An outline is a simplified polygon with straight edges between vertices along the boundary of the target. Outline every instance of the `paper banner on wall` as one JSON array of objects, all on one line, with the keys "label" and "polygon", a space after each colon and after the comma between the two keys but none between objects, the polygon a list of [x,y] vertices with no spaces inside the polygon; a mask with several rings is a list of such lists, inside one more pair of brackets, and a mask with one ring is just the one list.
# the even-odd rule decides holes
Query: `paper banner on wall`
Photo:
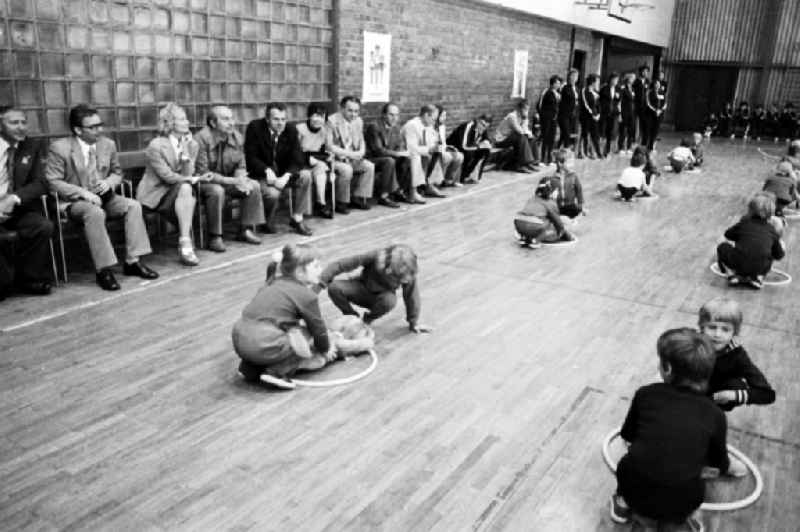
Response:
[{"label": "paper banner on wall", "polygon": [[511,97],[514,98],[524,98],[526,94],[526,83],[528,64],[528,50],[514,50],[513,83]]},{"label": "paper banner on wall", "polygon": [[388,102],[390,90],[391,40],[391,34],[374,33],[364,31],[364,59],[362,102]]}]

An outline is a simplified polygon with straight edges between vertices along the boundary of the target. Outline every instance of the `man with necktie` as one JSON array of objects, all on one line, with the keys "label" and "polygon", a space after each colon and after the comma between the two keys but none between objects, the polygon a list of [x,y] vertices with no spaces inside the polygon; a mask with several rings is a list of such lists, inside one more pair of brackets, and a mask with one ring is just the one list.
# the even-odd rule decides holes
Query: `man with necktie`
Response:
[{"label": "man with necktie", "polygon": [[53,229],[52,223],[43,216],[40,198],[48,190],[44,176],[45,142],[27,137],[27,121],[24,111],[3,105],[0,109],[0,301],[15,288],[20,292],[37,295],[46,295],[51,292],[53,277],[49,254],[49,242]]},{"label": "man with necktie", "polygon": [[47,181],[63,202],[69,219],[82,226],[95,267],[97,284],[104,290],[115,291],[120,287],[111,269],[118,261],[106,227],[106,219],[124,218],[126,249],[126,256],[123,267],[123,275],[155,280],[159,275],[140,261],[140,257],[152,252],[142,213],[142,207],[138,201],[117,194],[114,189],[121,183],[122,175],[115,142],[101,135],[103,124],[97,111],[84,103],[70,109],[69,123],[73,136],[56,140],[51,144],[46,169]]}]

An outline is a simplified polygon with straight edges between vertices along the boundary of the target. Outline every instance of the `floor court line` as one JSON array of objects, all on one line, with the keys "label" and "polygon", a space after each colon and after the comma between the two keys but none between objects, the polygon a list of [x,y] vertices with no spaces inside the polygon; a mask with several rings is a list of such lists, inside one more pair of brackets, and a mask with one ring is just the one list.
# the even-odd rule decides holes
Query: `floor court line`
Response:
[{"label": "floor court line", "polygon": [[[81,311],[168,284],[172,282],[207,273],[271,255],[282,248],[284,244],[278,246],[241,257],[212,266],[197,268],[153,282],[149,282],[128,290],[71,306],[2,328],[0,334],[9,333],[67,315],[74,312]],[[413,211],[425,210],[467,198],[531,179],[539,179],[550,172],[550,168],[541,172],[533,174],[524,174],[507,179],[501,182],[478,188],[474,187],[456,195],[452,195],[415,207]],[[298,241],[300,243],[312,243],[336,236],[340,234],[385,221],[404,216],[411,211],[404,209],[398,212],[393,212],[374,218],[365,220],[321,234],[312,236]]]}]

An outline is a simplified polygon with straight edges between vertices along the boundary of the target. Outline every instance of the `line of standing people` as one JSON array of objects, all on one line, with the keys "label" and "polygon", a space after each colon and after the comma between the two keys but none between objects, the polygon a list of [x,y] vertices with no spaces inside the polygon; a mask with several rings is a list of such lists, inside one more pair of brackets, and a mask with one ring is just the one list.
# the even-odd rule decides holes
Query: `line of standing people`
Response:
[{"label": "line of standing people", "polygon": [[552,162],[554,148],[574,148],[578,157],[601,158],[610,156],[614,143],[620,155],[629,155],[634,144],[639,143],[650,151],[654,150],[667,104],[666,91],[668,86],[661,71],[651,80],[649,67],[644,65],[639,68],[638,77],[632,71],[621,76],[612,71],[601,88],[599,75],[588,74],[582,87],[579,82],[579,71],[573,68],[568,72],[566,82],[559,76],[551,76],[548,87],[539,97],[538,108],[541,123],[541,158],[546,165]]}]

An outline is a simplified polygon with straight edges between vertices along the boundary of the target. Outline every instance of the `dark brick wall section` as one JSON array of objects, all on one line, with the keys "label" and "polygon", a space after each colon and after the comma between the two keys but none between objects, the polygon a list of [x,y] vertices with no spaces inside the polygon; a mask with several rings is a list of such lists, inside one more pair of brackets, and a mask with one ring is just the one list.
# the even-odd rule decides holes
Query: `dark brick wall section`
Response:
[{"label": "dark brick wall section", "polygon": [[[535,101],[552,73],[565,73],[569,60],[571,26],[565,24],[502,8],[482,4],[474,0],[339,0],[340,10],[338,96],[361,93],[362,76],[363,30],[392,34],[391,78],[391,98],[399,104],[404,118],[415,114],[422,103],[441,103],[448,111],[448,124],[452,125],[482,112],[492,112],[496,119],[512,107],[511,92],[514,49],[527,49],[529,53],[527,96]],[[576,48],[587,50],[587,71],[591,71],[599,64],[600,42],[588,31],[579,29],[576,33]],[[382,104],[366,104],[363,113],[368,117],[376,117]]]}]

